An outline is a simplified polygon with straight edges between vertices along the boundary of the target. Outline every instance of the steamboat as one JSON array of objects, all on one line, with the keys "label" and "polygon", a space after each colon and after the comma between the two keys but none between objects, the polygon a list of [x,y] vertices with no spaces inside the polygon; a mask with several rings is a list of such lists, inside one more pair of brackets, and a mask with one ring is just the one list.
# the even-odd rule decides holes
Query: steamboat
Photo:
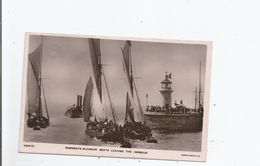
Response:
[{"label": "steamboat", "polygon": [[81,118],[83,117],[82,110],[82,106],[83,108],[82,103],[82,97],[81,95],[77,95],[77,103],[76,107],[74,103],[73,105],[68,107],[64,115],[69,117],[72,118]]}]

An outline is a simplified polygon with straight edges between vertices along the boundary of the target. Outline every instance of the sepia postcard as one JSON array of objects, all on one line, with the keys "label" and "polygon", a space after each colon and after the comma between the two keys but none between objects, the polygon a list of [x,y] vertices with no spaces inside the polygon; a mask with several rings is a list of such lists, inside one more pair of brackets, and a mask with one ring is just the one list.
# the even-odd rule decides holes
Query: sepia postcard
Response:
[{"label": "sepia postcard", "polygon": [[207,143],[210,79],[211,57],[211,42],[205,41],[188,41],[165,39],[126,38],[116,37],[90,36],[32,33],[26,33],[24,62],[22,108],[19,152],[76,155],[136,158],[176,160],[206,161],[207,149]]}]

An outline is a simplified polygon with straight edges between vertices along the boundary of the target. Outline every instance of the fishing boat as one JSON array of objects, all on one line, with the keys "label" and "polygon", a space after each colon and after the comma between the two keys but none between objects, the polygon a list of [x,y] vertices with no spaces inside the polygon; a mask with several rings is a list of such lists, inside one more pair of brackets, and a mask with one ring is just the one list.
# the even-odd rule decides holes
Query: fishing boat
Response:
[{"label": "fishing boat", "polygon": [[123,49],[122,47],[121,49],[123,57],[123,69],[126,77],[127,83],[126,101],[125,122],[124,127],[125,137],[132,139],[146,140],[148,142],[152,142],[156,143],[158,141],[152,136],[151,132],[151,129],[145,125],[143,109],[142,108],[139,97],[136,85],[134,80],[132,63],[131,52],[131,43],[130,41],[126,41]]},{"label": "fishing boat", "polygon": [[[41,42],[39,46],[31,53],[28,56],[28,61],[27,82],[27,103],[28,101],[27,108],[27,114],[28,116],[27,121],[27,125],[29,128],[33,128],[35,130],[40,130],[41,128],[45,128],[50,125],[49,115],[48,111],[46,98],[44,88],[42,76],[42,63],[43,41],[43,36],[41,36]],[[44,115],[44,109],[45,111],[46,118]],[[44,102],[44,107],[43,105]]]},{"label": "fishing boat", "polygon": [[[199,68],[199,90],[195,89],[195,104],[194,108],[188,108],[181,99],[180,104],[175,101],[173,106],[172,103],[172,91],[173,93],[172,84],[172,76],[166,72],[164,80],[161,83],[161,88],[160,92],[162,96],[162,106],[147,106],[146,112],[144,114],[145,119],[148,125],[153,129],[173,131],[184,132],[193,132],[202,130],[203,118],[203,112],[204,112],[202,95],[201,84],[201,62]],[[148,101],[148,93],[146,97]]]},{"label": "fishing boat", "polygon": [[[90,53],[92,68],[92,73],[86,85],[86,87],[83,102],[83,114],[84,120],[86,124],[85,134],[91,137],[95,137],[105,142],[109,141],[114,142],[124,142],[123,134],[122,130],[119,130],[118,119],[112,102],[107,83],[105,73],[102,66],[101,60],[100,43],[100,39],[89,39],[89,45]],[[106,99],[108,99],[108,107],[106,104]],[[113,115],[112,116],[107,115]]]}]

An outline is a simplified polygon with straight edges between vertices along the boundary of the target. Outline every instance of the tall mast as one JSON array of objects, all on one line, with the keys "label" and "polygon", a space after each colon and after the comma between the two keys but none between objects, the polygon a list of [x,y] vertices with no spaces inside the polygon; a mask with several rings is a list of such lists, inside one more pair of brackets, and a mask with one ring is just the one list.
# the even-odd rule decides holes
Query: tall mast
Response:
[{"label": "tall mast", "polygon": [[195,112],[197,109],[197,86],[195,89]]},{"label": "tall mast", "polygon": [[129,41],[127,41],[129,45],[129,60],[130,64],[129,62],[130,68],[130,72],[132,73],[130,73],[131,91],[131,92],[134,99],[133,90],[135,89],[136,96],[138,103],[139,107],[142,120],[143,121],[144,121],[144,117],[143,112],[141,105],[141,104],[138,94],[136,86],[133,75],[132,59],[131,56],[131,42]]},{"label": "tall mast", "polygon": [[[102,104],[104,103],[103,98],[106,95],[101,92],[107,92],[108,97],[113,117],[113,119],[116,123],[118,121],[117,117],[115,113],[115,109],[112,102],[108,87],[106,80],[105,74],[102,63],[101,56],[100,43],[100,39],[89,39],[90,54],[91,58],[92,65],[95,81],[101,103]],[[102,85],[104,85],[105,83],[105,91],[103,91],[103,89]],[[106,118],[107,116],[107,112],[105,112],[106,114]],[[102,81],[102,77],[103,75],[103,79]]]},{"label": "tall mast", "polygon": [[148,105],[148,92],[146,95],[146,108]]},{"label": "tall mast", "polygon": [[42,77],[42,54],[43,50],[42,52],[43,46],[43,36],[41,36],[41,46],[40,61],[39,73],[38,82],[39,96],[39,105],[38,116],[42,116],[42,111],[41,96],[41,91]]},{"label": "tall mast", "polygon": [[131,88],[131,92],[134,97],[133,92],[133,87],[134,89],[133,84],[133,69],[132,65],[131,50],[131,43],[132,42],[128,41],[127,42],[129,46],[129,62],[130,74],[129,72],[130,76],[130,80],[131,84],[130,83]]},{"label": "tall mast", "polygon": [[44,98],[45,107],[46,111],[47,118],[49,121],[49,116],[47,104],[46,99],[44,88],[43,83],[42,81],[42,87]]},{"label": "tall mast", "polygon": [[199,73],[199,90],[198,95],[199,99],[198,97],[199,102],[198,100],[199,106],[198,105],[199,109],[201,105],[201,62],[200,60]]},{"label": "tall mast", "polygon": [[102,72],[102,64],[101,60],[100,45],[100,40],[98,40],[96,54],[97,52],[98,58],[98,66],[100,74],[100,76],[98,81],[100,92],[100,96],[101,94],[100,98],[102,103],[102,84],[101,80]]},{"label": "tall mast", "polygon": [[137,90],[133,75],[132,59],[131,56],[131,41],[126,41],[124,48],[121,48],[122,53],[123,57],[123,66],[125,66],[124,70],[125,69],[126,70],[125,73],[127,73],[127,78],[130,90],[131,96],[132,101],[135,97],[137,100],[139,108],[139,112],[135,112],[139,115],[137,116],[141,116],[141,120],[143,121],[144,120],[143,115],[142,107],[141,106],[140,101]]},{"label": "tall mast", "polygon": [[102,69],[101,59],[100,46],[100,40],[98,39],[89,39],[90,54],[91,56],[92,66],[94,74],[95,81],[100,98],[101,102],[102,100],[102,85],[101,81]]},{"label": "tall mast", "polygon": [[137,90],[135,82],[133,82],[134,84],[135,89],[134,87],[136,95],[138,102],[139,107],[141,115],[142,121],[144,121],[144,115],[141,104]]},{"label": "tall mast", "polygon": [[103,73],[104,74],[102,74],[104,78],[104,81],[106,89],[108,96],[109,101],[111,109],[114,122],[118,122],[118,119],[115,112],[115,109],[113,105],[109,91],[108,86],[106,80],[105,73],[102,69]]},{"label": "tall mast", "polygon": [[132,63],[131,52],[131,41],[126,41],[126,43],[123,49],[121,46],[121,50],[123,57],[123,63],[126,67],[126,71],[129,76],[129,80],[131,95],[134,96],[133,93],[134,86],[133,84],[134,80],[133,75]]}]

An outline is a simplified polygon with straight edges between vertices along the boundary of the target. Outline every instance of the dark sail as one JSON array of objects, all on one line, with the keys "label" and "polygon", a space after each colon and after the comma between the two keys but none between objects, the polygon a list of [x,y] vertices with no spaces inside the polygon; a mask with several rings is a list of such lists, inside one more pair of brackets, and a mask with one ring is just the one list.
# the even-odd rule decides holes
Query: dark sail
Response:
[{"label": "dark sail", "polygon": [[84,121],[87,122],[89,121],[91,116],[92,116],[91,109],[92,111],[92,100],[93,84],[91,77],[90,77],[88,81],[86,86],[85,93],[83,101],[83,111]]},{"label": "dark sail", "polygon": [[90,57],[91,55],[92,66],[95,79],[96,85],[99,95],[101,102],[102,100],[102,93],[101,76],[102,72],[101,71],[101,59],[100,44],[100,40],[98,39],[89,39]]},{"label": "dark sail", "polygon": [[127,79],[129,83],[131,91],[132,96],[133,94],[133,80],[132,69],[131,54],[131,43],[130,41],[126,41],[126,42],[123,49],[122,48],[123,60],[123,68],[124,70],[127,74]]},{"label": "dark sail", "polygon": [[41,69],[42,51],[42,44],[43,46],[42,42],[35,51],[34,51],[28,56],[29,58],[27,78],[28,78],[27,87],[28,106],[28,112],[33,113],[35,112],[38,116],[41,116],[42,115],[41,100],[41,79],[40,81],[41,73]]},{"label": "dark sail", "polygon": [[34,51],[30,54],[29,55],[29,60],[31,64],[33,71],[38,82],[40,80],[38,80],[40,77],[41,70],[41,66],[42,50],[42,42],[39,47]]},{"label": "dark sail", "polygon": [[[28,55],[28,59],[27,80],[27,91],[28,109],[28,113],[27,126],[34,129],[35,130],[40,130],[41,128],[45,128],[50,125],[50,123],[48,111],[47,104],[45,96],[44,88],[41,76],[42,74],[41,67],[42,69],[42,52],[43,42],[43,38],[41,35],[41,43],[35,51]],[[47,118],[43,116],[42,97],[42,93],[43,91],[43,96],[44,102]]]},{"label": "dark sail", "polygon": [[37,79],[35,76],[34,72],[32,68],[31,63],[28,63],[27,78],[27,94],[28,110],[29,113],[35,113],[40,109],[39,106],[40,93],[39,90]]},{"label": "dark sail", "polygon": [[126,42],[122,51],[123,51],[123,55],[125,60],[126,66],[129,72],[131,71],[131,67],[130,69],[131,65],[131,58],[130,60],[131,51],[130,53],[131,49],[130,46],[131,48],[131,42],[130,41],[126,41]]},{"label": "dark sail", "polygon": [[[126,42],[123,49],[122,48],[123,60],[123,67],[125,75],[126,75],[127,81],[128,87],[127,85],[128,90],[126,90],[130,93],[127,93],[127,97],[130,102],[131,102],[133,109],[133,113],[134,121],[143,122],[144,120],[142,108],[140,102],[140,101],[136,87],[133,77],[132,67],[131,58],[131,45],[130,41],[126,41]],[[128,110],[126,110],[127,115],[128,114]]]},{"label": "dark sail", "polygon": [[[106,81],[103,69],[102,68],[101,59],[100,44],[100,40],[98,39],[89,39],[89,47],[91,60],[92,68],[92,74],[91,78],[92,82],[92,93],[91,100],[87,101],[91,103],[91,110],[90,108],[92,114],[86,117],[86,120],[89,120],[90,116],[94,117],[98,120],[101,121],[107,119],[107,115],[105,115],[108,111],[108,109],[106,108],[103,100],[105,96],[105,92],[107,92],[108,98],[109,98],[110,106],[112,113],[114,122],[115,121],[117,121],[117,116],[116,118],[114,107],[113,107],[111,99]],[[102,83],[103,85],[105,84],[106,89],[102,89]]]}]

